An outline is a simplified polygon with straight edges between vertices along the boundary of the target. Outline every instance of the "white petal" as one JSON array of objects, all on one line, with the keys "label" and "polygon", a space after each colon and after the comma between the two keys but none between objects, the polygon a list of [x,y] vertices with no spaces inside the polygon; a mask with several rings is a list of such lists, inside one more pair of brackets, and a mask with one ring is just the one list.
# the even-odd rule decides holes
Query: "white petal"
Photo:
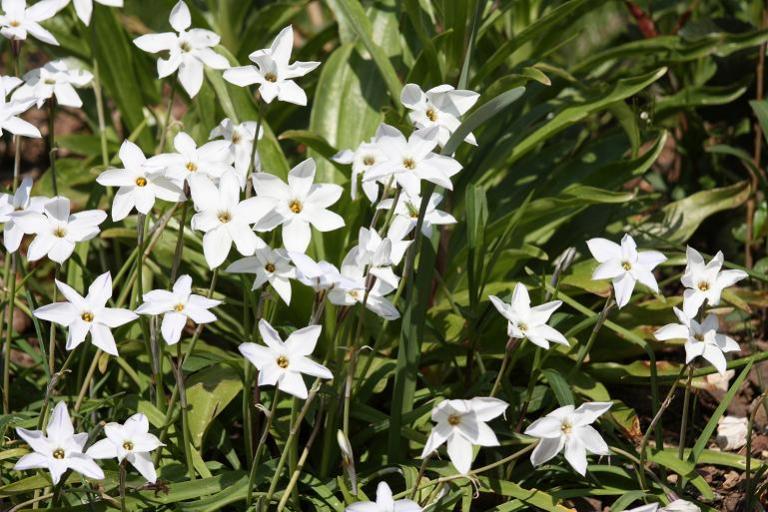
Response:
[{"label": "white petal", "polygon": [[118,353],[114,338],[110,330],[107,326],[93,323],[91,327],[91,340],[94,345],[108,354],[118,357]]},{"label": "white petal", "polygon": [[466,474],[470,471],[473,458],[472,443],[463,437],[458,435],[453,435],[448,439],[447,446],[448,454],[452,463],[461,474]]},{"label": "white petal", "polygon": [[108,437],[95,442],[86,452],[86,455],[94,459],[109,459],[117,457],[117,448],[114,443]]},{"label": "white petal", "polygon": [[585,447],[590,452],[597,455],[610,455],[610,451],[606,443],[598,432],[592,426],[587,425],[579,428],[575,431],[580,441]]},{"label": "white petal", "polygon": [[573,436],[569,436],[566,440],[565,447],[565,459],[569,462],[576,472],[582,475],[586,474],[587,465],[586,450],[583,444],[578,439]]},{"label": "white petal", "polygon": [[173,312],[169,312],[164,315],[161,327],[161,332],[164,340],[170,345],[174,345],[179,341],[187,320],[186,316],[180,313]]},{"label": "white petal", "polygon": [[148,482],[153,483],[157,480],[157,475],[151,456],[145,452],[136,452],[131,454],[132,456],[129,460],[130,462],[137,470]]},{"label": "white petal", "polygon": [[617,306],[621,309],[623,307],[629,302],[636,282],[634,277],[629,273],[624,273],[623,275],[613,279],[613,285],[615,293]]},{"label": "white petal", "polygon": [[289,371],[284,373],[278,382],[277,387],[282,391],[301,399],[307,399],[308,393],[306,385],[301,374]]},{"label": "white petal", "polygon": [[593,257],[600,263],[613,259],[619,260],[621,257],[621,247],[616,243],[604,238],[594,238],[587,241],[587,245]]},{"label": "white petal", "polygon": [[188,7],[184,1],[180,0],[173,8],[170,14],[169,20],[171,25],[177,32],[182,32],[191,26],[191,15]]},{"label": "white petal", "polygon": [[183,59],[179,67],[178,74],[179,80],[181,84],[191,98],[197,95],[202,85],[203,81],[204,67],[202,62],[194,58]]}]

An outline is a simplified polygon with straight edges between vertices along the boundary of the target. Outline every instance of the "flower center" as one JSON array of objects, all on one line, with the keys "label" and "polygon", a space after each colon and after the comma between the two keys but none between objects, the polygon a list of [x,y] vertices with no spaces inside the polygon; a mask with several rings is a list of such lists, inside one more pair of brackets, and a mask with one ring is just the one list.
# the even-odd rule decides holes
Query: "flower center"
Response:
[{"label": "flower center", "polygon": [[425,114],[430,121],[435,122],[437,119],[437,112],[431,107],[427,109]]},{"label": "flower center", "polygon": [[138,177],[135,182],[138,187],[145,187],[147,184],[147,179],[143,177]]},{"label": "flower center", "polygon": [[264,75],[265,80],[269,82],[275,83],[277,80],[277,75],[271,72],[269,72]]},{"label": "flower center", "polygon": [[360,296],[359,291],[357,290],[352,290],[348,292],[350,297],[354,299],[355,300],[359,300]]},{"label": "flower center", "polygon": [[233,144],[237,144],[240,143],[241,139],[241,137],[239,133],[237,132],[233,132],[232,136],[231,141]]},{"label": "flower center", "polygon": [[414,170],[416,166],[416,162],[411,158],[405,158],[402,163],[405,168],[409,170]]},{"label": "flower center", "polygon": [[523,332],[526,332],[528,329],[528,325],[525,323],[520,322],[519,324],[518,322],[518,329]]},{"label": "flower center", "polygon": [[15,28],[21,26],[21,22],[17,20],[12,20],[9,24],[10,26]]},{"label": "flower center", "polygon": [[174,306],[174,311],[177,312],[181,312],[183,311],[185,307],[184,304],[180,303],[179,303]]},{"label": "flower center", "polygon": [[696,333],[693,337],[694,339],[700,342],[703,342],[704,340],[704,335],[700,333]]},{"label": "flower center", "polygon": [[710,285],[708,282],[704,281],[703,281],[698,284],[698,289],[703,292],[705,292],[709,290],[710,289]]},{"label": "flower center", "polygon": [[179,46],[182,51],[184,52],[188,52],[192,49],[190,44],[186,41],[182,41]]},{"label": "flower center", "polygon": [[414,205],[412,203],[406,202],[405,204],[411,218],[416,219],[418,219],[419,213],[419,208],[418,208]]},{"label": "flower center", "polygon": [[289,363],[289,359],[286,356],[282,355],[277,358],[276,362],[279,367],[284,369],[288,367]]},{"label": "flower center", "polygon": [[219,212],[218,217],[219,221],[222,223],[226,223],[230,222],[232,218],[230,212],[226,211],[222,211],[224,212]]},{"label": "flower center", "polygon": [[375,164],[375,159],[373,156],[369,155],[368,155],[363,158],[363,163],[364,165],[369,167]]},{"label": "flower center", "polygon": [[300,201],[296,200],[292,200],[289,205],[289,209],[294,213],[296,214],[300,213],[303,209],[303,207]]},{"label": "flower center", "polygon": [[450,415],[448,419],[448,423],[452,426],[456,426],[460,424],[461,422],[461,417],[458,415]]},{"label": "flower center", "polygon": [[87,311],[82,313],[81,318],[84,321],[89,323],[93,321],[94,320],[94,316],[92,312]]},{"label": "flower center", "polygon": [[572,433],[572,425],[568,422],[563,422],[561,425],[561,432],[566,435],[568,435]]},{"label": "flower center", "polygon": [[58,459],[60,460],[65,458],[65,453],[64,449],[60,448],[58,448],[53,451],[52,455],[54,459]]},{"label": "flower center", "polygon": [[275,265],[272,263],[267,263],[264,268],[269,273],[273,273],[276,269]]},{"label": "flower center", "polygon": [[134,444],[130,441],[125,441],[122,446],[124,450],[128,451],[132,451],[134,448]]},{"label": "flower center", "polygon": [[55,228],[53,233],[55,237],[62,238],[66,237],[66,230],[63,226],[59,226]]},{"label": "flower center", "polygon": [[632,268],[632,264],[628,261],[623,261],[621,265],[624,270],[626,271],[630,271]]},{"label": "flower center", "polygon": [[46,78],[44,81],[45,84],[50,85],[55,85],[57,81],[51,78]]},{"label": "flower center", "polygon": [[196,163],[192,162],[188,162],[185,167],[190,172],[196,172],[198,169],[198,167]]}]

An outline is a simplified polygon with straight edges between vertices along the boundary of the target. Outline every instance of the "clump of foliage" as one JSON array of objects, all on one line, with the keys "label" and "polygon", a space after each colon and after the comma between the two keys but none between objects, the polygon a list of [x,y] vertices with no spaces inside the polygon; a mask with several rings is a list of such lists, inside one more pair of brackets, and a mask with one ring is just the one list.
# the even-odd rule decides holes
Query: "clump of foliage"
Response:
[{"label": "clump of foliage", "polygon": [[107,0],[3,0],[0,122],[5,150],[0,220],[4,227],[2,291],[3,397],[0,498],[3,510],[264,510],[375,511],[760,510],[768,495],[767,466],[752,445],[764,430],[765,293],[768,233],[764,139],[768,123],[768,103],[763,98],[768,15],[760,1],[713,2],[406,0],[245,1]]}]

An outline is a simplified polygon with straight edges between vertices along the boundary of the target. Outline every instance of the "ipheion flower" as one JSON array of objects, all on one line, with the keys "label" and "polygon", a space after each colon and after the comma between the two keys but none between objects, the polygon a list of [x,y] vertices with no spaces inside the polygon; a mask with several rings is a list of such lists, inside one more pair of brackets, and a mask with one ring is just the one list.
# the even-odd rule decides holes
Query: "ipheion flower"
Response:
[{"label": "ipheion flower", "polygon": [[635,286],[638,281],[655,293],[659,292],[657,283],[652,271],[658,265],[666,261],[666,257],[658,251],[638,251],[635,241],[629,234],[625,234],[621,241],[621,245],[603,238],[594,238],[587,241],[588,248],[599,264],[592,276],[593,280],[611,279],[614,289],[617,306],[621,308],[628,304]]},{"label": "ipheion flower", "polygon": [[259,91],[263,100],[267,103],[271,103],[274,99],[303,106],[307,104],[307,98],[306,94],[293,79],[304,76],[319,66],[319,62],[290,62],[293,43],[293,29],[290,25],[281,30],[273,42],[270,48],[256,51],[250,54],[249,58],[255,65],[234,67],[225,71],[223,75],[224,79],[240,87],[244,87],[254,84],[259,84]]},{"label": "ipheion flower", "polygon": [[689,246],[686,251],[687,263],[681,281],[686,288],[683,295],[683,310],[687,316],[694,317],[705,302],[710,306],[717,306],[720,302],[721,296],[724,289],[747,277],[746,271],[738,270],[722,270],[724,259],[723,253],[719,251],[707,264],[699,252]]},{"label": "ipheion flower", "polygon": [[560,332],[547,324],[551,316],[563,303],[558,300],[549,302],[531,308],[529,295],[526,287],[521,283],[517,283],[514,289],[510,305],[494,295],[488,296],[496,308],[508,321],[508,335],[513,338],[520,339],[526,338],[536,345],[546,349],[550,347],[549,343],[552,342],[568,346],[568,341]]},{"label": "ipheion flower", "polygon": [[376,502],[357,502],[349,505],[345,508],[345,512],[421,512],[423,509],[415,502],[409,499],[394,500],[391,490],[387,483],[382,481],[378,484],[376,492]]},{"label": "ipheion flower", "polygon": [[192,293],[192,278],[188,275],[181,275],[174,284],[171,291],[157,289],[143,294],[143,303],[136,309],[136,313],[146,315],[163,315],[161,326],[161,332],[164,340],[170,345],[178,343],[188,319],[197,324],[206,324],[216,321],[217,316],[208,310],[220,305],[221,301],[216,300]]},{"label": "ipheion flower", "polygon": [[329,369],[309,358],[315,347],[322,328],[318,325],[313,325],[293,331],[284,342],[273,327],[266,321],[262,319],[259,323],[258,328],[264,345],[249,342],[243,343],[239,346],[239,351],[259,370],[258,379],[259,386],[273,385],[282,391],[301,399],[307,399],[308,391],[302,376],[304,374],[323,379],[332,379],[333,376]]},{"label": "ipheion flower", "polygon": [[0,195],[0,224],[3,224],[3,242],[6,249],[9,253],[15,252],[19,247],[24,234],[22,227],[16,222],[15,217],[21,215],[26,211],[41,213],[44,205],[50,198],[42,196],[31,196],[31,191],[33,184],[32,178],[25,177],[22,182],[13,195],[4,193]]},{"label": "ipheion flower", "polygon": [[212,48],[220,43],[220,36],[210,30],[195,28],[190,29],[191,23],[191,15],[188,7],[184,1],[180,0],[171,11],[169,21],[172,27],[177,32],[170,32],[144,35],[134,40],[134,44],[146,52],[153,53],[168,51],[168,58],[158,58],[157,67],[159,78],[165,78],[178,70],[178,78],[181,85],[191,98],[197,95],[202,85],[205,66],[218,70],[229,68],[229,63],[225,57],[215,52]]},{"label": "ipheion flower", "polygon": [[526,435],[539,438],[539,442],[531,454],[531,462],[534,466],[538,466],[552,459],[559,453],[564,450],[566,459],[576,472],[582,475],[586,474],[587,464],[587,452],[598,455],[610,455],[609,448],[598,432],[591,425],[612,406],[612,402],[587,402],[576,408],[572,405],[567,405],[559,408],[533,422],[525,431]]},{"label": "ipheion flower", "polygon": [[[418,85],[410,83],[404,86],[401,93],[401,103],[410,110],[409,117],[417,128],[426,128],[434,126],[439,127],[438,140],[440,147],[445,146],[451,136],[461,124],[460,117],[475,105],[480,96],[479,94],[468,90],[456,90],[453,86],[445,84],[434,87],[425,92]],[[477,145],[474,135],[470,132],[463,140],[473,145]]]},{"label": "ipheion flower", "polygon": [[469,473],[473,457],[473,445],[486,446],[498,446],[499,442],[494,432],[486,423],[502,414],[508,406],[507,402],[491,397],[477,397],[470,400],[446,400],[440,403],[433,409],[431,417],[436,424],[433,428],[421,454],[422,458],[427,456],[439,448],[442,444],[447,443],[447,451],[453,466],[462,474]]},{"label": "ipheion flower", "polygon": [[103,186],[119,187],[112,204],[111,215],[114,221],[122,220],[135,208],[140,213],[145,215],[149,213],[153,207],[157,198],[171,202],[179,202],[185,200],[185,196],[183,192],[175,182],[165,176],[163,170],[149,166],[147,160],[140,148],[126,139],[119,150],[119,155],[124,167],[123,169],[108,169],[100,174],[96,181]]},{"label": "ipheion flower", "polygon": [[67,284],[56,280],[56,286],[64,296],[67,302],[57,302],[40,307],[34,311],[34,315],[38,318],[64,326],[68,328],[66,350],[73,350],[85,340],[87,334],[91,333],[91,340],[94,345],[110,355],[117,356],[118,351],[111,329],[129,323],[137,318],[137,314],[127,309],[106,307],[107,301],[112,297],[112,280],[111,273],[107,272],[97,277],[88,289],[88,294],[84,297]]},{"label": "ipheion flower", "polygon": [[24,74],[24,84],[17,88],[12,95],[12,99],[21,101],[33,99],[39,109],[47,101],[55,97],[56,103],[63,106],[77,108],[82,107],[82,101],[74,87],[83,87],[91,83],[93,76],[90,72],[82,69],[72,69],[66,60],[57,60],[46,63],[41,67]]},{"label": "ipheion flower", "polygon": [[95,459],[107,459],[116,458],[121,463],[125,460],[133,466],[148,482],[153,483],[157,480],[157,474],[150,453],[159,447],[165,445],[153,434],[149,433],[149,423],[147,417],[141,413],[137,413],[128,418],[124,424],[113,422],[108,423],[103,427],[106,437],[96,442],[86,451],[86,455]]},{"label": "ipheion flower", "polygon": [[17,434],[32,448],[33,452],[22,456],[14,466],[14,470],[47,469],[51,475],[51,480],[54,485],[58,484],[63,474],[68,470],[72,470],[92,479],[100,480],[104,479],[104,473],[91,457],[83,452],[84,447],[88,439],[88,432],[75,433],[73,425],[67,409],[66,403],[62,401],[55,406],[45,432],[20,428],[16,429]]}]

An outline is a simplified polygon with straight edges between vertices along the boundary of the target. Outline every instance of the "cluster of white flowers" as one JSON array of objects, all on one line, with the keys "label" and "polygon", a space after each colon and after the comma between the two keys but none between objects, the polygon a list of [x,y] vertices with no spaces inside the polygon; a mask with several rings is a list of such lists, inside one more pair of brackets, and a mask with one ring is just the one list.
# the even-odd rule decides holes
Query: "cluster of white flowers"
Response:
[{"label": "cluster of white flowers", "polygon": [[[189,227],[201,233],[204,258],[212,271],[221,268],[236,249],[224,272],[254,274],[253,290],[269,286],[287,306],[292,302],[292,280],[314,289],[317,310],[325,300],[342,308],[361,305],[387,321],[401,316],[391,296],[402,284],[397,270],[417,237],[431,237],[435,228],[456,223],[456,218],[437,208],[444,197],[436,192],[423,198],[423,181],[450,191],[462,165],[445,149],[461,124],[460,118],[478,101],[479,94],[442,84],[425,92],[417,84],[406,84],[400,99],[414,127],[408,137],[393,125],[381,124],[372,138],[333,157],[338,164],[351,164],[351,199],[358,200],[360,187],[376,213],[370,226],[359,229],[356,243],[338,266],[308,257],[315,231],[323,233],[344,228],[345,218],[330,209],[340,200],[344,189],[336,184],[316,182],[316,164],[310,157],[291,169],[285,181],[263,168],[257,146],[264,133],[254,121],[222,120],[202,145],[182,130],[172,140],[173,151],[147,157],[137,145],[126,139],[118,152],[123,167],[105,169],[96,180],[101,186],[117,188],[111,207],[111,219],[118,223],[136,210],[140,224],[153,212],[157,199],[194,208]],[[318,68],[319,62],[291,62],[294,29],[285,26],[270,47],[249,54],[252,65],[231,67],[229,60],[214,50],[221,38],[211,31],[193,27],[188,5],[179,0],[169,15],[172,32],[142,35],[133,41],[143,51],[164,54],[156,61],[159,79],[174,75],[191,99],[202,89],[206,68],[223,71],[223,79],[240,87],[257,85],[260,99],[267,104],[276,100],[302,106],[309,100],[295,80]],[[145,292],[136,310],[108,306],[113,294],[112,275],[107,271],[91,283],[85,296],[58,279],[55,284],[65,300],[36,308],[35,317],[67,327],[66,350],[73,350],[90,335],[92,343],[107,354],[119,356],[112,330],[145,315],[162,316],[161,335],[168,345],[178,344],[188,323],[205,324],[218,320],[211,310],[222,302],[194,293],[190,275],[179,276],[170,290],[158,289]],[[98,480],[105,476],[93,459],[128,461],[151,483],[158,478],[149,453],[162,445],[143,414],[132,415],[124,424],[110,423],[105,426],[106,437],[86,449],[88,434],[75,432],[65,404],[57,404],[45,432],[16,429],[33,450],[18,461],[15,469],[48,468],[55,485],[68,469]],[[32,197],[32,179],[25,178],[14,194],[0,194],[0,221],[7,252],[18,251],[24,235],[33,235],[26,254],[30,262],[46,257],[60,265],[72,255],[77,244],[97,237],[108,213],[95,209],[72,213],[68,197]],[[723,290],[747,275],[739,270],[721,270],[724,256],[719,252],[708,264],[696,250],[688,248],[682,309],[673,308],[681,323],[665,325],[655,333],[658,340],[685,339],[686,363],[701,355],[723,373],[726,367],[725,352],[739,350],[737,342],[720,332],[716,314],[696,320],[702,305],[717,306]],[[322,331],[312,323],[289,334],[285,340],[265,319],[258,320],[261,343],[242,342],[238,351],[258,369],[258,386],[271,386],[303,400],[310,396],[303,376],[332,380],[333,372],[311,358]],[[90,85],[94,76],[68,61],[56,60],[19,77],[0,78],[0,128],[19,136],[41,137],[39,130],[19,116],[34,105],[82,107],[76,88]],[[505,413],[507,402],[489,396],[441,400],[432,411],[433,428],[420,456],[429,458],[445,443],[450,460],[460,475],[470,474],[476,446],[499,446],[499,441],[488,423]],[[577,407],[567,404],[534,421],[524,433],[538,439],[530,460],[537,467],[563,452],[573,469],[583,475],[587,469],[587,454],[609,456],[609,447],[592,424],[612,407],[610,402],[586,402]],[[589,249],[599,264],[592,279],[611,279],[618,308],[628,305],[637,282],[659,294],[653,270],[667,258],[658,251],[638,251],[632,236],[624,235],[620,245],[600,237],[587,241]],[[547,323],[563,302],[556,300],[532,307],[527,287],[517,282],[509,304],[494,295],[489,299],[508,322],[508,337],[549,349],[551,343],[569,346],[567,338]],[[70,0],[43,0],[28,8],[25,0],[1,0],[0,33],[16,43],[30,35],[53,46],[59,42],[39,24],[65,7]],[[422,508],[412,500],[395,500],[387,483],[378,484],[376,502],[358,502],[347,507],[348,512],[417,512]],[[77,16],[88,25],[95,2],[120,8],[124,0],[72,0]],[[270,246],[260,237],[279,229],[282,246]],[[380,228],[373,222],[386,211],[388,221]],[[476,146],[475,135],[468,133],[463,141]],[[635,510],[656,510],[652,504]],[[420,233],[415,231],[422,213]]]},{"label": "cluster of white flowers", "polygon": [[94,443],[86,449],[89,438],[88,433],[76,433],[65,403],[60,401],[53,410],[52,415],[45,431],[17,428],[16,432],[34,451],[21,457],[14,466],[15,470],[46,469],[50,472],[52,483],[57,485],[62,477],[69,469],[90,478],[100,480],[105,478],[101,468],[95,463],[94,459],[116,459],[120,462],[127,461],[149,482],[155,483],[157,476],[150,452],[163,445],[157,437],[149,432],[149,425],[147,417],[140,413],[134,414],[122,424],[114,422],[108,423],[103,427],[106,437]]},{"label": "cluster of white flowers", "polygon": [[[655,338],[661,341],[680,339],[685,340],[686,364],[700,356],[709,361],[722,376],[726,372],[727,361],[724,354],[740,350],[738,343],[728,336],[719,332],[719,320],[716,314],[710,313],[705,316],[702,307],[705,303],[710,306],[718,306],[724,289],[747,277],[746,271],[738,270],[722,270],[724,256],[720,250],[707,264],[698,250],[688,247],[686,252],[687,262],[681,281],[685,289],[683,294],[682,309],[672,308],[680,323],[667,324],[655,332]],[[653,272],[654,268],[668,259],[659,251],[638,251],[635,241],[629,234],[624,234],[620,245],[602,238],[594,238],[587,242],[590,251],[599,264],[592,276],[593,280],[612,279],[617,304],[620,309],[629,303],[635,284],[639,282],[655,293],[660,293]]]}]

